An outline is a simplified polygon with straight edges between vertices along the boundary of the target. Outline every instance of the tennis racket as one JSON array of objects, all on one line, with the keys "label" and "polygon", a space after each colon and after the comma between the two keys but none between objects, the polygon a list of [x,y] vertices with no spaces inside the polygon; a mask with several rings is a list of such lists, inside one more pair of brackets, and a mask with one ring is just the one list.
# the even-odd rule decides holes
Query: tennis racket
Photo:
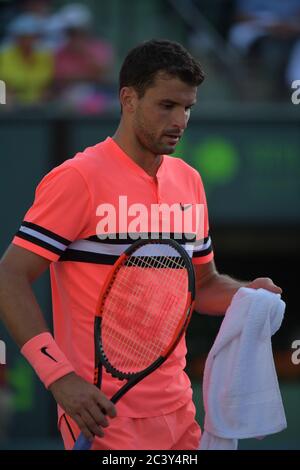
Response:
[{"label": "tennis racket", "polygon": [[[164,363],[180,341],[187,327],[192,313],[195,294],[195,279],[194,270],[190,258],[182,246],[175,241],[162,239],[163,240],[137,240],[118,258],[101,291],[97,305],[94,326],[95,354],[95,365],[94,384],[101,388],[102,365],[113,377],[126,381],[110,400],[115,404],[134,386]],[[81,432],[72,450],[89,450],[92,444]]]}]

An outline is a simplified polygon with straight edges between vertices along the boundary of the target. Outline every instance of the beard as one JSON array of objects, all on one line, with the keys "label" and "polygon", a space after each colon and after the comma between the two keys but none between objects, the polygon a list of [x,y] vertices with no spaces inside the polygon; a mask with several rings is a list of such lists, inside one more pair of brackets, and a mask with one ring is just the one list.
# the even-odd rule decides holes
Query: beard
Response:
[{"label": "beard", "polygon": [[175,151],[175,147],[163,142],[163,136],[152,130],[150,125],[146,122],[141,114],[137,112],[134,121],[133,126],[137,140],[142,147],[155,155],[171,154]]}]

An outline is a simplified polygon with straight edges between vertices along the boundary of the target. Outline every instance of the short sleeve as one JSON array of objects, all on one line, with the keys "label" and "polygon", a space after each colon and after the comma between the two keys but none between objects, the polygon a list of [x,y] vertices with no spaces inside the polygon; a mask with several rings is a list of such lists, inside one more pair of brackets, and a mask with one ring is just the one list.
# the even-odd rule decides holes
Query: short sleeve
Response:
[{"label": "short sleeve", "polygon": [[53,170],[45,176],[37,187],[33,204],[27,212],[17,234],[15,236],[12,243],[52,261],[57,261],[67,248],[70,243],[81,237],[81,234],[87,229],[91,211],[91,203],[88,188],[86,182],[80,172],[74,168],[63,164]]},{"label": "short sleeve", "polygon": [[204,208],[204,218],[203,222],[204,224],[203,233],[204,237],[202,239],[196,240],[193,251],[193,256],[192,258],[193,264],[204,264],[209,262],[213,259],[214,255],[213,250],[211,239],[209,231],[209,220],[207,202],[204,188],[202,180],[200,175],[197,171],[197,194],[198,204],[202,204]]}]

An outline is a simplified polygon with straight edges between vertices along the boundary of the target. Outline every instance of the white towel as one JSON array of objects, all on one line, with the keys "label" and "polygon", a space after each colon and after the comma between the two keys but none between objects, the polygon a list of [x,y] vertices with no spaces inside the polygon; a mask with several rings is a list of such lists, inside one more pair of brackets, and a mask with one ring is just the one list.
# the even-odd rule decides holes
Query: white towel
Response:
[{"label": "white towel", "polygon": [[200,442],[199,450],[212,449],[237,449],[238,439],[254,437],[258,438],[281,431],[287,426],[273,358],[271,337],[279,328],[283,319],[285,304],[281,299],[279,294],[275,294],[263,289],[240,288],[234,296],[230,305],[227,310],[219,332],[206,360],[203,382],[203,394],[205,414],[204,432]]}]

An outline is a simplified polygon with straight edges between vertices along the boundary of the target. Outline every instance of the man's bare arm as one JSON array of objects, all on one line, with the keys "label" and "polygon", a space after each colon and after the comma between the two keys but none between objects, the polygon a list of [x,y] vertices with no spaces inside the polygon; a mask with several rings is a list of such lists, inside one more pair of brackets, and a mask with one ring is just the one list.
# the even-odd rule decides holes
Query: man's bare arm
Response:
[{"label": "man's bare arm", "polygon": [[1,317],[12,337],[20,347],[33,337],[48,330],[47,326],[40,308],[31,287],[31,283],[36,279],[48,268],[50,261],[17,246],[11,245],[0,262],[0,305]]},{"label": "man's bare arm", "polygon": [[255,289],[262,288],[275,293],[281,293],[282,289],[274,284],[270,278],[266,277],[258,278],[252,281],[242,281],[236,280],[226,275],[219,274],[216,268],[214,261],[204,264],[195,266],[196,282],[196,298],[195,309],[200,312],[212,315],[223,315],[229,306],[234,295],[240,287],[247,287]]},{"label": "man's bare arm", "polygon": [[[11,245],[0,262],[0,309],[1,317],[13,339],[21,347],[30,339],[48,330],[46,323],[33,291],[31,285],[49,266],[49,261],[37,255],[15,245]],[[70,373],[52,383],[49,387],[56,400],[62,407],[76,422],[86,437],[90,438],[94,435],[102,437],[104,434],[101,427],[107,427],[108,423],[106,415],[113,418],[116,414],[114,405],[106,398],[104,394],[93,385],[87,382],[74,373]]]}]

